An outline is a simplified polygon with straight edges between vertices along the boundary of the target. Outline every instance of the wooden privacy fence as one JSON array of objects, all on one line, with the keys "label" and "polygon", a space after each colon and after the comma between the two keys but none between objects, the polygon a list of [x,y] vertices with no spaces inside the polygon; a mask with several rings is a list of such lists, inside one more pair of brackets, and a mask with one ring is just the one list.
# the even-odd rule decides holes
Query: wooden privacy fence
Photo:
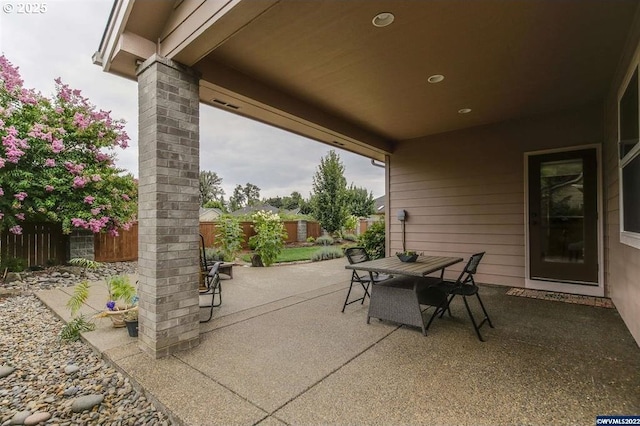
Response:
[{"label": "wooden privacy fence", "polygon": [[53,224],[43,223],[39,224],[33,223],[25,223],[21,225],[23,230],[21,235],[15,235],[6,231],[1,234],[0,239],[0,251],[2,259],[18,258],[26,261],[28,267],[39,265],[58,264],[66,262],[67,253],[68,237],[62,233],[62,227],[58,224]]},{"label": "wooden privacy fence", "polygon": [[[27,260],[27,266],[42,266],[53,263],[58,264],[65,263],[68,259],[69,237],[63,234],[60,226],[55,224],[23,224],[23,235],[15,235],[4,231],[0,237],[0,252],[3,258],[19,258]],[[102,262],[135,261],[138,256],[138,225],[134,224],[129,230],[120,230],[118,237],[113,237],[107,234],[94,234],[94,260]],[[216,222],[200,222],[200,233],[204,236],[206,248],[215,245]],[[284,225],[288,235],[286,242],[290,243],[298,241],[298,221],[285,221]],[[306,221],[306,238],[312,235],[315,239],[321,235],[321,229],[319,223]],[[251,222],[241,222],[244,235],[243,248],[248,249],[248,239],[255,234]]]},{"label": "wooden privacy fence", "polygon": [[[200,222],[200,232],[204,238],[206,247],[212,247],[215,243],[216,226],[216,222]],[[287,235],[286,243],[298,242],[298,231],[299,221],[285,221],[283,222]],[[306,222],[306,233],[305,240],[310,236],[316,238],[322,235],[320,224],[317,222],[303,221],[301,222]],[[240,222],[244,235],[243,245],[244,250],[248,248],[248,242],[250,237],[256,234],[252,226],[253,222],[250,222]]]},{"label": "wooden privacy fence", "polygon": [[138,224],[134,223],[129,230],[120,230],[118,236],[114,237],[107,234],[98,234],[94,235],[94,257],[95,261],[104,262],[133,261],[138,259]]}]

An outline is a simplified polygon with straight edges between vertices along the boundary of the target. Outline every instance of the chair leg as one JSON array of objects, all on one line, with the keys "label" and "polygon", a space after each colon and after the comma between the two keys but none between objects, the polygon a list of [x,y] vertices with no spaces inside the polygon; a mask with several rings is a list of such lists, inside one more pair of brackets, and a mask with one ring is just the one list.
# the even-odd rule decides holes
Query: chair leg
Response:
[{"label": "chair leg", "polygon": [[450,305],[455,296],[455,294],[452,294],[448,300],[446,305],[445,307],[441,312],[439,317],[442,318],[446,310],[447,312],[448,310],[450,318],[452,316],[450,308]]},{"label": "chair leg", "polygon": [[[218,281],[211,290],[211,298],[212,296],[211,304],[202,306],[199,308],[210,308],[209,317],[205,320],[198,321],[201,323],[209,322],[212,318],[213,314],[213,309],[220,306],[222,302],[221,295],[221,284],[219,280]],[[218,295],[218,303],[215,302],[216,294]]]},{"label": "chair leg", "polygon": [[485,322],[489,322],[488,323],[491,328],[495,328],[494,327],[485,308],[483,303],[479,295],[479,293],[476,293],[477,298],[485,316],[479,327],[483,327],[482,326]]},{"label": "chair leg", "polygon": [[358,281],[362,287],[364,291],[364,295],[360,298],[349,301],[349,299],[354,283],[352,280],[341,312],[344,313],[346,306],[359,301],[363,304],[366,298],[370,296],[369,290],[371,282],[366,282]]},{"label": "chair leg", "polygon": [[475,331],[480,341],[484,342],[484,340],[480,333],[479,328],[480,328],[477,324],[469,306],[466,296],[463,295],[463,299],[466,309],[471,320]]},{"label": "chair leg", "polygon": [[364,292],[364,294],[361,301],[361,305],[363,305],[364,301],[367,296],[370,298],[369,288],[371,283],[369,282],[366,283],[366,284],[361,282]]},{"label": "chair leg", "polygon": [[343,313],[348,303],[347,303],[349,299],[350,294],[353,286],[353,281],[351,281],[349,289],[343,305],[342,312]]}]

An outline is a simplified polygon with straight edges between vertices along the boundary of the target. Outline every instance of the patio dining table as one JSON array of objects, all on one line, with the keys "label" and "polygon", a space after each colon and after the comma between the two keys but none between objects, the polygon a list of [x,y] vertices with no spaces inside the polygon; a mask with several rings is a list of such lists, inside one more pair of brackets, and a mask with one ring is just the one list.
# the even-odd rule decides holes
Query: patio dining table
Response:
[{"label": "patio dining table", "polygon": [[[347,269],[380,273],[392,275],[390,279],[374,283],[372,287],[367,322],[368,324],[371,317],[422,328],[423,333],[426,337],[426,327],[420,306],[421,302],[426,302],[420,298],[426,288],[432,286],[442,280],[445,268],[463,261],[460,257],[426,256],[421,255],[415,262],[403,262],[395,256],[378,259],[355,264],[345,265]],[[426,277],[429,275],[440,271],[440,277]]]}]

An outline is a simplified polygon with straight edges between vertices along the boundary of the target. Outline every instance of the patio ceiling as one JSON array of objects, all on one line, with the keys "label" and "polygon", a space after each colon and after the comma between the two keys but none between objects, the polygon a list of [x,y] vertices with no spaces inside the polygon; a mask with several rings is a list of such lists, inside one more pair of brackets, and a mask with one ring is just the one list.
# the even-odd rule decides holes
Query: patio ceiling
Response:
[{"label": "patio ceiling", "polygon": [[[637,0],[539,0],[505,1],[489,0],[405,1],[283,0],[185,1],[169,2],[117,0],[96,60],[108,71],[135,78],[135,59],[145,59],[156,53],[192,67],[202,73],[200,96],[202,102],[281,127],[291,131],[380,160],[403,140],[569,108],[604,99],[613,77],[638,4]],[[382,29],[372,25],[372,17],[381,12],[393,12],[395,21]],[[433,74],[445,75],[444,81],[432,85],[426,80]],[[470,114],[457,113],[461,108],[471,108]]]}]

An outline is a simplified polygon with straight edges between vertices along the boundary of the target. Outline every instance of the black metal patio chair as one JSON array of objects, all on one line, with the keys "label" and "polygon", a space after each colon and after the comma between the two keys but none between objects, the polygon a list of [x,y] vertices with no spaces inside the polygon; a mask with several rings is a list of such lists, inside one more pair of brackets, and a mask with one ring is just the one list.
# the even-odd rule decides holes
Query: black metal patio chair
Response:
[{"label": "black metal patio chair", "polygon": [[[390,275],[361,271],[353,270],[349,289],[343,305],[342,312],[344,313],[346,306],[359,301],[363,304],[366,297],[370,297],[369,288],[370,290],[371,283],[376,283],[390,278]],[[345,250],[345,255],[350,264],[356,264],[368,261],[370,259],[366,251],[363,247],[350,247]],[[364,291],[362,297],[351,300],[349,300],[353,287],[355,283],[359,283],[362,287]]]},{"label": "black metal patio chair", "polygon": [[[205,286],[199,290],[199,299],[207,299],[209,295],[211,298],[210,304],[204,304],[200,301],[199,308],[210,308],[209,317],[205,320],[200,320],[200,323],[204,323],[210,321],[213,315],[213,308],[220,306],[222,302],[221,297],[221,282],[218,271],[219,267],[222,262],[215,262],[211,267],[205,277]],[[216,295],[218,300],[216,304]]]},{"label": "black metal patio chair", "polygon": [[[449,307],[453,299],[457,296],[462,296],[465,306],[479,340],[485,342],[480,332],[480,328],[487,322],[492,329],[494,327],[479,295],[479,289],[474,280],[474,275],[477,271],[478,266],[485,253],[485,251],[471,256],[467,264],[456,281],[449,281],[445,280],[438,284],[438,287],[446,292],[449,296],[446,305],[439,308],[441,318],[448,309],[450,316],[451,314]],[[485,316],[478,325],[473,315],[466,297],[474,295],[475,295]]]}]

